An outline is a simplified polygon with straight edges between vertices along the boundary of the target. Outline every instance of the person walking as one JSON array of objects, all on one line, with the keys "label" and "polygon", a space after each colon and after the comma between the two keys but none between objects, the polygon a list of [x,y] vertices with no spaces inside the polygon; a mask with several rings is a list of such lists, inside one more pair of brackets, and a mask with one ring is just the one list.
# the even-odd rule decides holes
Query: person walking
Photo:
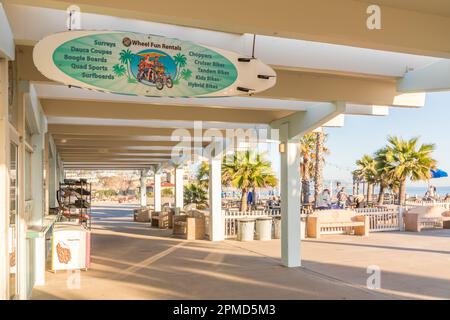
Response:
[{"label": "person walking", "polygon": [[253,192],[251,191],[249,191],[247,195],[247,210],[250,211],[252,210],[253,200]]},{"label": "person walking", "polygon": [[345,189],[343,186],[338,193],[337,195],[338,205],[341,209],[345,209],[347,204],[348,199],[348,195],[346,194]]}]

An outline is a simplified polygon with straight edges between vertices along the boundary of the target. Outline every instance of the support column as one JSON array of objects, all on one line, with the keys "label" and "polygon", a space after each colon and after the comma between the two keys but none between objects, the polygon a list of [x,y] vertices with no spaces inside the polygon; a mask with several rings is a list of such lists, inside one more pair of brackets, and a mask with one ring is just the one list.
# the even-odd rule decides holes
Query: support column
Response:
[{"label": "support column", "polygon": [[280,177],[281,193],[281,256],[282,264],[288,267],[296,267],[301,266],[300,241],[301,241],[300,232],[300,215],[301,211],[300,204],[300,194],[301,192],[299,167],[300,161],[299,142],[289,141],[288,123],[280,125],[280,141],[284,148],[280,147],[281,155],[281,173]]},{"label": "support column", "polygon": [[9,214],[9,184],[10,180],[9,173],[9,137],[8,101],[8,61],[5,59],[0,59],[0,300],[4,300],[9,299],[9,265],[8,242]]},{"label": "support column", "polygon": [[161,173],[159,172],[155,172],[154,177],[154,187],[153,191],[154,197],[154,211],[157,212],[161,212]]},{"label": "support column", "polygon": [[183,196],[184,189],[183,181],[184,171],[185,170],[180,167],[176,167],[178,168],[175,168],[175,208],[180,208],[180,211],[183,207],[183,201],[184,203]]},{"label": "support column", "polygon": [[59,187],[59,182],[57,179],[57,159],[56,154],[53,154],[51,158],[49,160],[49,187],[48,185],[49,191],[49,206],[52,207],[58,207],[57,196],[56,198],[56,193]]},{"label": "support column", "polygon": [[140,183],[140,203],[141,207],[146,207],[147,205],[147,190],[146,185],[147,179],[145,170],[141,170]]},{"label": "support column", "polygon": [[18,90],[18,133],[22,138],[18,147],[18,176],[17,182],[18,202],[17,207],[18,211],[18,221],[17,225],[18,231],[17,258],[16,262],[17,266],[18,296],[19,299],[23,300],[27,299],[28,293],[28,272],[32,270],[29,266],[30,265],[27,252],[27,247],[26,230],[27,226],[25,190],[26,186],[25,171],[25,165],[26,151],[24,139],[26,132],[25,128],[26,120],[26,111],[25,107],[26,99],[25,100],[26,95],[29,91],[29,81],[21,81]]},{"label": "support column", "polygon": [[222,159],[218,157],[212,157],[209,161],[210,168],[209,173],[209,204],[210,208],[209,227],[209,239],[212,241],[220,241],[224,240],[224,224],[221,205],[222,205],[221,200],[222,189],[221,188],[221,165]]},{"label": "support column", "polygon": [[31,167],[32,169],[31,173],[32,179],[31,177],[32,188],[31,186],[33,203],[32,210],[32,214],[29,221],[29,225],[42,225],[43,221],[45,203],[44,190],[44,156],[43,151],[45,138],[43,133],[38,133],[32,136],[33,152],[31,158]]}]

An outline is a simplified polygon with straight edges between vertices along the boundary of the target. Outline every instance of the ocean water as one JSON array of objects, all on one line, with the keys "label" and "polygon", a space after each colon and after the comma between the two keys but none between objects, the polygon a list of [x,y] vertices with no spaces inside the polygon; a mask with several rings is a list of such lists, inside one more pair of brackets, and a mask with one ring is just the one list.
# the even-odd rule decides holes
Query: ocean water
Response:
[{"label": "ocean water", "polygon": [[[425,195],[426,191],[427,191],[427,187],[407,187],[407,194],[410,195],[416,195],[421,196]],[[438,195],[443,196],[447,195],[445,194],[450,194],[450,186],[445,186],[447,187],[436,187],[436,192],[437,190]]]},{"label": "ocean water", "polygon": [[[406,191],[409,196],[413,196],[416,195],[420,197],[425,195],[427,188],[426,186],[423,187],[419,187],[407,186]],[[443,196],[447,195],[445,194],[450,194],[450,186],[446,186],[442,187],[436,187],[438,195]],[[342,185],[345,187],[345,191],[349,194],[353,193],[352,185],[348,183],[346,183]],[[333,190],[332,188],[333,195],[335,195],[337,191],[335,185],[333,185]],[[361,184],[360,187],[360,193],[363,193],[363,189]],[[325,184],[325,187],[329,189],[330,188],[329,184]],[[377,195],[378,191],[378,188],[375,188],[375,192]],[[314,192],[311,185],[311,195]]]}]

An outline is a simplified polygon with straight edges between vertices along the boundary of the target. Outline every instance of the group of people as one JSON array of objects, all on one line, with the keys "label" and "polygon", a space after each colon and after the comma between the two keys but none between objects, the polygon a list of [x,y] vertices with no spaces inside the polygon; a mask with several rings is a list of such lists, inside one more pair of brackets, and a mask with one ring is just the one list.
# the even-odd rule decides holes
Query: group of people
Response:
[{"label": "group of people", "polygon": [[316,208],[319,209],[329,209],[334,207],[336,208],[340,208],[345,209],[347,205],[349,199],[349,195],[345,192],[345,188],[341,187],[337,193],[336,197],[337,201],[338,202],[334,205],[333,206],[332,200],[331,193],[329,189],[324,189],[320,195],[317,201]]},{"label": "group of people", "polygon": [[138,67],[140,76],[137,78],[141,79],[142,75],[146,77],[148,81],[155,82],[155,79],[158,73],[164,72],[164,65],[160,62],[159,61],[158,56],[157,56],[152,59],[149,55],[144,59],[142,59],[139,63]]},{"label": "group of people", "polygon": [[267,207],[270,209],[275,209],[280,207],[280,197],[274,196],[273,195],[272,199],[268,200],[267,203]]}]

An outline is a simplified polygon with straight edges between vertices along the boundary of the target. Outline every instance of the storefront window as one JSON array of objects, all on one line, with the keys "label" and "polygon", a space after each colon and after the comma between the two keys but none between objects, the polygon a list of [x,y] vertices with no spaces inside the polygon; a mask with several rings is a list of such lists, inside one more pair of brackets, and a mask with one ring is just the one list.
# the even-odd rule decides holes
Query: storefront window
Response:
[{"label": "storefront window", "polygon": [[18,150],[17,145],[11,143],[10,146],[10,207],[8,237],[9,266],[9,272],[10,298],[14,298],[17,294],[17,238],[17,224],[18,214],[17,207],[18,203],[17,184],[18,179],[17,175],[18,169]]}]

